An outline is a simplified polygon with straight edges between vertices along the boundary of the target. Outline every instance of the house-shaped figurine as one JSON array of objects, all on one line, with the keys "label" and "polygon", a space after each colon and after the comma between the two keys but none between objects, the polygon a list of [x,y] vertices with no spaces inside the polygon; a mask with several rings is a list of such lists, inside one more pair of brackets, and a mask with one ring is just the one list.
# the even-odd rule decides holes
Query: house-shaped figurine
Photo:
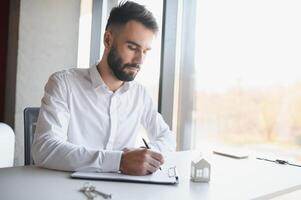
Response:
[{"label": "house-shaped figurine", "polygon": [[192,161],[191,164],[191,180],[195,182],[209,182],[210,180],[211,168],[210,163],[203,158],[200,159],[196,161]]}]

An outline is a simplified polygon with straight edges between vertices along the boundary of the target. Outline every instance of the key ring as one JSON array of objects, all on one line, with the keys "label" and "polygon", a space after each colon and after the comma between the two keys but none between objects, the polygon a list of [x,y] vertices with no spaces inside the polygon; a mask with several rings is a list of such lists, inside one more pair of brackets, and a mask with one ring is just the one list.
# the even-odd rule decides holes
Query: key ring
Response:
[{"label": "key ring", "polygon": [[96,190],[95,186],[94,186],[88,182],[85,182],[83,186],[80,190],[82,192],[86,195],[89,200],[93,200],[97,195],[97,194],[102,196],[102,197],[106,199],[110,199],[112,198],[112,194],[108,194],[100,191],[98,190]]}]

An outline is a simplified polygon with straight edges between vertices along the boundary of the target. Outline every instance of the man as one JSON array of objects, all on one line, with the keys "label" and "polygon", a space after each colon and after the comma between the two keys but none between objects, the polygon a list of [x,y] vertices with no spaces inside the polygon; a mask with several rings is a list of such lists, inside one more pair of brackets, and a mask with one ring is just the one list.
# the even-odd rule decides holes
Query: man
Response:
[{"label": "man", "polygon": [[[139,71],[147,53],[151,48],[151,43],[158,29],[157,24],[152,14],[141,5],[131,2],[125,2],[112,9],[107,24],[103,40],[105,49],[102,58],[98,64],[88,69],[72,69],[54,73],[49,79],[45,87],[45,92],[42,102],[32,149],[33,158],[37,165],[53,169],[72,171],[88,171],[109,172],[120,171],[125,174],[142,175],[155,172],[164,162],[162,153],[175,150],[175,141],[172,133],[157,111],[150,97],[142,86],[133,80]],[[134,148],[139,124],[143,125],[147,131],[151,149],[141,148]]]}]

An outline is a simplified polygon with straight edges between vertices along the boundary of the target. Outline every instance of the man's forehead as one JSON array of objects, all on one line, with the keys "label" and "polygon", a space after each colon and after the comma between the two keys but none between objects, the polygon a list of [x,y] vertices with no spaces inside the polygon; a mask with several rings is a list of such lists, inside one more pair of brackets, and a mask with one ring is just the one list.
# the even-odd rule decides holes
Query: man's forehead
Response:
[{"label": "man's forehead", "polygon": [[123,42],[130,42],[134,44],[135,45],[145,48],[151,48],[151,47],[155,34],[152,30],[148,28],[141,23],[133,20],[131,20],[122,27],[118,35]]}]

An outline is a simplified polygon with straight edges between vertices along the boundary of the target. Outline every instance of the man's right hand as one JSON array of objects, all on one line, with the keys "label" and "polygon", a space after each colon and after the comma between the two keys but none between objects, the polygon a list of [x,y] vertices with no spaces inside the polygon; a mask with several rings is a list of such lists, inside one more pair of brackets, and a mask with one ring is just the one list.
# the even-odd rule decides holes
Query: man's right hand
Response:
[{"label": "man's right hand", "polygon": [[140,149],[132,149],[134,150],[125,149],[122,155],[120,163],[120,170],[123,174],[136,175],[144,175],[152,173],[156,171],[164,162],[162,154],[153,151],[148,149],[142,148],[138,148]]}]

